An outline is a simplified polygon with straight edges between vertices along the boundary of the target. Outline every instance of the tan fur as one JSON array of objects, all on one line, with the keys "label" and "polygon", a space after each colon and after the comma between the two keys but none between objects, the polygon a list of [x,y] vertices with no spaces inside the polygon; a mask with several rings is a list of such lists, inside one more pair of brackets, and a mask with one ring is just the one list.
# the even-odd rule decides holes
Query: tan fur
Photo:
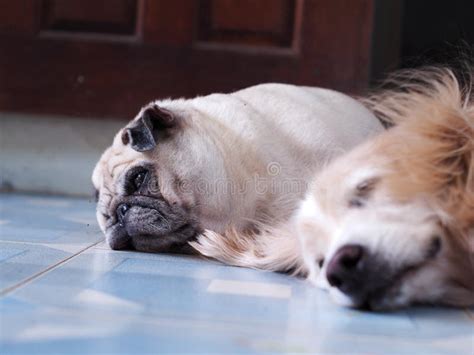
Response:
[{"label": "tan fur", "polygon": [[[399,126],[391,134],[393,142],[385,142],[389,147],[387,152],[394,164],[393,173],[386,176],[387,183],[392,194],[403,200],[408,200],[416,194],[425,194],[448,219],[450,224],[454,223],[457,229],[462,225],[462,229],[467,231],[469,226],[474,227],[474,101],[470,84],[463,88],[449,69],[432,68],[421,72],[406,71],[390,79],[395,83],[403,81],[403,91],[388,91],[369,98],[366,102],[379,116]],[[405,81],[410,77],[413,83]],[[467,77],[472,77],[472,73],[467,73]]]},{"label": "tan fur", "polygon": [[[225,234],[221,236],[214,233],[204,235],[197,247],[204,254],[235,265],[284,270],[290,265],[305,265],[297,268],[301,272],[307,272],[315,278],[318,271],[314,265],[316,257],[322,252],[330,254],[334,252],[334,234],[350,211],[347,206],[349,196],[353,188],[349,185],[361,174],[373,172],[380,181],[375,192],[381,203],[414,223],[414,230],[419,227],[418,218],[438,219],[444,232],[448,246],[436,261],[426,266],[418,281],[415,276],[407,294],[409,301],[434,302],[455,305],[472,304],[474,288],[474,162],[474,104],[470,85],[461,86],[451,70],[433,68],[420,71],[405,71],[390,78],[391,83],[399,89],[380,92],[365,99],[365,103],[382,119],[395,127],[356,148],[348,154],[337,159],[317,175],[304,203],[295,214],[291,224],[284,225],[282,229],[263,227],[261,234]],[[419,255],[418,249],[421,238],[406,241],[407,252],[412,244],[412,256],[414,261]],[[368,224],[373,213],[369,206],[356,220],[363,221],[365,212]],[[430,282],[430,276],[440,284],[432,289],[423,283]],[[294,247],[296,233],[301,238],[301,247]],[[407,253],[396,256],[401,260],[411,257]],[[317,238],[325,243],[313,243]],[[390,250],[390,244],[381,246]],[[390,243],[392,239],[386,239],[383,243]],[[472,73],[468,72],[466,78],[472,77]]]},{"label": "tan fur", "polygon": [[[348,154],[336,160],[316,177],[314,187],[310,194],[319,208],[318,218],[323,220],[325,225],[333,224],[326,236],[330,239],[326,254],[328,260],[341,245],[354,243],[361,244],[391,260],[395,264],[420,265],[418,269],[387,297],[385,308],[400,307],[414,302],[437,303],[459,306],[472,305],[474,301],[474,104],[471,89],[473,80],[466,80],[466,85],[461,85],[450,70],[434,68],[420,71],[408,71],[391,78],[393,84],[400,89],[385,91],[369,98],[366,102],[379,116],[396,126],[358,147]],[[364,173],[376,177],[379,181],[366,207],[358,210],[347,208],[348,199]],[[443,245],[441,253],[432,261],[426,261],[423,251],[432,235],[442,235]],[[322,238],[319,230],[317,234],[299,235],[302,240],[302,258],[309,260],[321,250],[311,250],[307,240]],[[465,79],[472,78],[472,73],[467,71]]]}]

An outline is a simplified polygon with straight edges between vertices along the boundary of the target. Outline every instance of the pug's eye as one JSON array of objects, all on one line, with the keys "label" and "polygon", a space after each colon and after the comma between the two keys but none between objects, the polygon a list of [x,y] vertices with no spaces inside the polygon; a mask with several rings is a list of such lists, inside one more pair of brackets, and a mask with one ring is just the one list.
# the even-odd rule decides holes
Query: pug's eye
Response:
[{"label": "pug's eye", "polygon": [[148,170],[144,168],[139,167],[129,172],[125,181],[124,188],[125,192],[127,195],[131,195],[139,191],[147,180]]},{"label": "pug's eye", "polygon": [[144,182],[147,174],[147,171],[143,170],[135,174],[132,179],[133,179],[133,187],[135,191],[138,191],[140,189]]}]

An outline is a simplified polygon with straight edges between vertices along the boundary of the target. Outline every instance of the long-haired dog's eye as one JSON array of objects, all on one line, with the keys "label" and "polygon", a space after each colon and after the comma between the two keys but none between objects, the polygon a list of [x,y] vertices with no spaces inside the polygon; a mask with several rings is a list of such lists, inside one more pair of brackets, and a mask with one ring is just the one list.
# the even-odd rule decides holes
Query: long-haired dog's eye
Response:
[{"label": "long-haired dog's eye", "polygon": [[376,184],[380,179],[375,177],[373,178],[367,179],[358,184],[355,189],[353,197],[349,201],[349,207],[353,207],[358,208],[363,207],[370,196],[371,193],[374,189]]},{"label": "long-haired dog's eye", "polygon": [[324,260],[325,260],[324,258],[320,258],[316,260],[316,262],[320,268],[322,268],[324,264]]},{"label": "long-haired dog's eye", "polygon": [[374,177],[374,178],[367,179],[363,181],[356,186],[356,193],[360,196],[365,196],[371,192],[375,187],[376,183],[380,180],[379,179]]},{"label": "long-haired dog's eye", "polygon": [[364,200],[361,199],[356,197],[349,200],[349,207],[356,208],[360,208],[364,206]]}]

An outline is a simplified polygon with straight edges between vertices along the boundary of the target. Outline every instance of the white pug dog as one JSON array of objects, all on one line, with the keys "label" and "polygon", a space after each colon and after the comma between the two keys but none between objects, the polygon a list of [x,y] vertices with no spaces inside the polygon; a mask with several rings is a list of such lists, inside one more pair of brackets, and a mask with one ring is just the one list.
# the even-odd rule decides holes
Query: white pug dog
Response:
[{"label": "white pug dog", "polygon": [[240,232],[253,231],[264,223],[278,223],[287,219],[305,194],[310,178],[329,161],[382,130],[383,126],[375,116],[357,101],[341,93],[324,89],[278,84],[263,84],[229,94],[216,94],[187,100],[183,99],[156,101],[144,107],[135,118],[120,131],[95,167],[92,179],[98,196],[97,219],[111,249],[132,249],[151,252],[168,251],[191,252],[190,243],[206,230],[223,233],[231,226]]}]

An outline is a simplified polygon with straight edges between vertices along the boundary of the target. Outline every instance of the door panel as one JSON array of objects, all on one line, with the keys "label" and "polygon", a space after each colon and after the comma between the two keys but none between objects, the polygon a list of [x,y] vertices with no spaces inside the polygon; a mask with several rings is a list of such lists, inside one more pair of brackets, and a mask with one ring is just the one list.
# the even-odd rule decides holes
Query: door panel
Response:
[{"label": "door panel", "polygon": [[262,0],[258,1],[246,0],[208,0],[201,2],[199,11],[198,32],[198,40],[205,42],[232,43],[246,45],[281,47],[291,48],[294,31],[296,0]]},{"label": "door panel", "polygon": [[15,0],[17,1],[0,0],[0,34],[3,33],[12,35],[19,34],[34,34],[38,28],[39,22],[37,16],[37,1],[27,0]]},{"label": "door panel", "polygon": [[90,32],[116,34],[124,34],[133,35],[135,32],[135,25],[137,17],[137,4],[136,0],[43,0],[40,13],[42,30],[80,32]]},{"label": "door panel", "polygon": [[325,86],[348,92],[355,92],[366,86],[368,81],[369,54],[373,6],[372,0],[202,0],[108,0],[104,1],[84,0],[46,0],[16,1],[0,0],[0,4],[11,16],[0,15],[0,110],[98,117],[130,117],[147,101],[162,97],[175,97],[200,95],[218,91],[231,91],[262,82],[286,82],[304,85]]}]

